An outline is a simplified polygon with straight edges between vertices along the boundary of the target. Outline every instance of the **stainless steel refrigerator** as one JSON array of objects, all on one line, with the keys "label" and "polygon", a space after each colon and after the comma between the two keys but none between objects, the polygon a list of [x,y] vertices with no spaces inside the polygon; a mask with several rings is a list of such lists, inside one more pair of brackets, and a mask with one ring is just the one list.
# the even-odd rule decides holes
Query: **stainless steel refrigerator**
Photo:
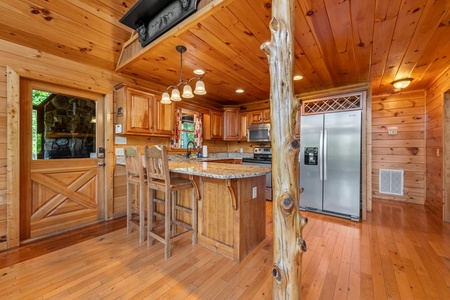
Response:
[{"label": "stainless steel refrigerator", "polygon": [[361,208],[361,110],[302,116],[300,142],[301,146],[300,157],[300,187],[304,189],[300,196],[300,205],[302,209],[320,212],[359,221]]}]

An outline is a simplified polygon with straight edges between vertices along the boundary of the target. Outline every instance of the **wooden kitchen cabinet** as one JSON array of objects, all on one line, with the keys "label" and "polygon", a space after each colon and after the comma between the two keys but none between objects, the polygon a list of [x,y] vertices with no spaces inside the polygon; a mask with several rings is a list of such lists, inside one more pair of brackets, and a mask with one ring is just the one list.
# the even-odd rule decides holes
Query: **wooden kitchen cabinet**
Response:
[{"label": "wooden kitchen cabinet", "polygon": [[223,119],[224,121],[224,116],[222,111],[210,110],[209,113],[205,113],[203,116],[203,128],[204,138],[205,140],[218,139],[223,139],[224,135],[223,132],[224,134],[223,125],[224,127]]},{"label": "wooden kitchen cabinet", "polygon": [[242,113],[242,111],[239,115],[239,122],[240,120],[239,129],[239,141],[247,141],[248,130],[249,120],[249,113]]},{"label": "wooden kitchen cabinet", "polygon": [[161,104],[159,99],[156,99],[155,95],[150,92],[144,90],[121,84],[121,85],[116,86],[115,94],[118,110],[117,123],[123,125],[123,134],[162,136],[171,136],[173,132],[174,109],[172,104],[168,105]]},{"label": "wooden kitchen cabinet", "polygon": [[250,118],[250,122],[251,124],[255,124],[270,123],[270,109],[264,109],[266,110],[261,110],[257,111],[249,112]]},{"label": "wooden kitchen cabinet", "polygon": [[224,112],[224,140],[229,141],[235,141],[239,140],[239,134],[240,132],[239,127],[240,123],[239,114],[239,109],[237,108],[226,108]]}]

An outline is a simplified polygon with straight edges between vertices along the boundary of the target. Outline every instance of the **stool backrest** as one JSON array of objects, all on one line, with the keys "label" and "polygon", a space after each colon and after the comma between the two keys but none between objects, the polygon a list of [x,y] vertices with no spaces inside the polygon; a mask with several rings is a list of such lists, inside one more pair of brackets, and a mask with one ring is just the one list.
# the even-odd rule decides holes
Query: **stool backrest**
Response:
[{"label": "stool backrest", "polygon": [[170,174],[168,165],[167,150],[166,146],[162,145],[155,145],[150,147],[145,146],[144,150],[145,154],[145,162],[148,184],[151,184],[153,180],[160,181],[165,181],[166,186],[170,186]]},{"label": "stool backrest", "polygon": [[138,146],[129,146],[124,148],[125,157],[126,171],[127,179],[138,179],[144,180],[145,176],[144,170],[142,162],[141,154],[140,154]]}]

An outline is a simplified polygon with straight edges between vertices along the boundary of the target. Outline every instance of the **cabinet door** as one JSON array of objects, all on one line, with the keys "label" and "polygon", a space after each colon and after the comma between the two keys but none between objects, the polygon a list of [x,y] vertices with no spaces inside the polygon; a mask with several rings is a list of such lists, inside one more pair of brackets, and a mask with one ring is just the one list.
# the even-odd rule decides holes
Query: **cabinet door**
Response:
[{"label": "cabinet door", "polygon": [[127,88],[126,91],[126,117],[125,115],[126,123],[126,128],[124,133],[148,134],[152,133],[153,127],[152,112],[153,110],[154,96],[151,94],[130,88]]},{"label": "cabinet door", "polygon": [[263,123],[270,123],[270,109],[266,109],[261,112],[262,118]]},{"label": "cabinet door", "polygon": [[247,141],[247,137],[248,123],[249,114],[247,113],[240,113],[239,136],[239,140],[243,141]]},{"label": "cabinet door", "polygon": [[211,138],[214,139],[223,139],[223,113],[218,111],[211,111]]},{"label": "cabinet door", "polygon": [[254,111],[249,113],[250,119],[250,123],[253,124],[259,124],[263,122],[262,113],[261,111]]},{"label": "cabinet door", "polygon": [[155,135],[166,136],[172,136],[173,132],[174,122],[174,104],[166,105],[168,104],[162,104],[159,100],[155,100],[155,110],[154,118],[155,122],[154,133]]},{"label": "cabinet door", "polygon": [[224,140],[233,141],[237,141],[239,138],[239,113],[238,109],[226,109],[224,113]]}]

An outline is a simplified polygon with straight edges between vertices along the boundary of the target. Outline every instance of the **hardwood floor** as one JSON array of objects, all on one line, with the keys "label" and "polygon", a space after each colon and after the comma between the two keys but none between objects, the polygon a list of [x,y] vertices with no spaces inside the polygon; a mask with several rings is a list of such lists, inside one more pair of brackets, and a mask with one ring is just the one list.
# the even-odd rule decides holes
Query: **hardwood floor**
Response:
[{"label": "hardwood floor", "polygon": [[[188,234],[173,243],[171,259],[164,260],[163,247],[159,242],[148,249],[145,243],[139,245],[137,232],[127,235],[124,226],[124,220],[117,220],[110,224],[84,229],[85,234],[76,232],[29,244],[0,254],[0,299],[240,299],[271,299],[272,240],[271,203],[267,204],[267,238],[239,264],[197,245],[192,246]],[[450,299],[450,224],[443,224],[421,205],[374,201],[374,211],[368,214],[368,221],[359,223],[323,215],[304,212],[310,220],[303,232],[309,250],[303,255],[302,286],[302,299]]]}]

